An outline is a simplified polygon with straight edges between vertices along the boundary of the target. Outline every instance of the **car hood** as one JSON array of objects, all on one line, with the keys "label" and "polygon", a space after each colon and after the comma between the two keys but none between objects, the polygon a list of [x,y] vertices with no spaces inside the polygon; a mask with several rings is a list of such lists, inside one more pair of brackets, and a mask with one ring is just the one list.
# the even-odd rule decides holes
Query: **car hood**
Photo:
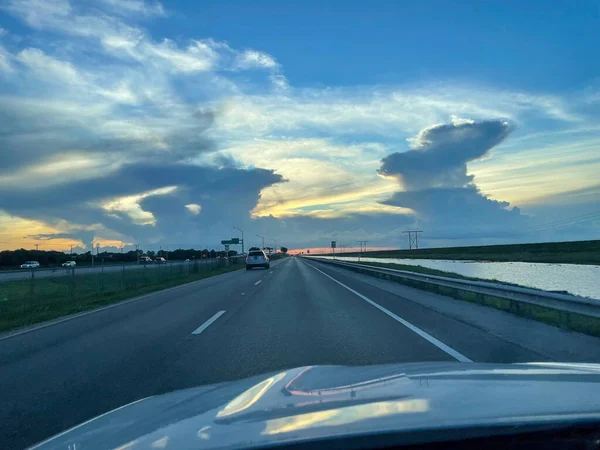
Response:
[{"label": "car hood", "polygon": [[40,444],[34,448],[128,448],[246,448],[345,436],[378,433],[401,433],[461,427],[513,425],[600,419],[600,365],[540,363],[502,365],[467,363],[413,363],[409,364],[358,367],[332,366],[309,366],[282,371],[243,380],[183,390],[139,400],[102,415],[62,433]]}]

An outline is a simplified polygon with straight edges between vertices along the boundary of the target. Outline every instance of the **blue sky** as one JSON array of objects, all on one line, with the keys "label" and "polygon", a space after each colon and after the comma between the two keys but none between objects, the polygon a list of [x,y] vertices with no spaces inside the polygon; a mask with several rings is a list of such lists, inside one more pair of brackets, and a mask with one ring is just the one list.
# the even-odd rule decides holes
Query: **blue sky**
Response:
[{"label": "blue sky", "polygon": [[292,84],[297,87],[338,86],[385,83],[397,84],[440,79],[465,79],[514,88],[568,92],[584,88],[600,74],[600,61],[593,56],[600,45],[600,8],[597,2],[541,1],[519,2],[515,1],[463,2],[433,1],[414,2],[402,1],[357,2],[347,1],[248,2],[242,1],[213,1],[197,2],[175,1],[168,4],[175,12],[173,18],[157,21],[148,28],[154,33],[176,39],[196,34],[226,41],[236,48],[251,47],[276,55]]},{"label": "blue sky", "polygon": [[424,228],[423,243],[430,246],[598,238],[600,195],[597,174],[600,169],[600,59],[594,56],[600,46],[600,4],[596,2],[333,2],[220,1],[0,0],[0,146],[5,164],[0,169],[0,247],[89,245],[92,240],[107,245],[214,246],[236,226],[286,242],[289,247],[320,247],[333,238],[339,242],[367,239],[375,246],[405,246],[405,227]]}]

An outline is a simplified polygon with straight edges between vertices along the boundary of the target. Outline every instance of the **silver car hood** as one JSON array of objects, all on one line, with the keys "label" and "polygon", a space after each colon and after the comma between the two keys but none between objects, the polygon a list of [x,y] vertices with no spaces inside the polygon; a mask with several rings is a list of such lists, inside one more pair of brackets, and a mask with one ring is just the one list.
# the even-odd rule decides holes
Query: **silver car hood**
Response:
[{"label": "silver car hood", "polygon": [[548,423],[561,421],[600,420],[600,365],[539,363],[502,365],[467,363],[413,363],[407,364],[362,367],[318,366],[301,367],[244,380],[194,388],[138,400],[68,430],[34,447],[67,449],[142,448],[209,448],[247,448],[346,436],[394,432],[400,433],[463,427]]}]

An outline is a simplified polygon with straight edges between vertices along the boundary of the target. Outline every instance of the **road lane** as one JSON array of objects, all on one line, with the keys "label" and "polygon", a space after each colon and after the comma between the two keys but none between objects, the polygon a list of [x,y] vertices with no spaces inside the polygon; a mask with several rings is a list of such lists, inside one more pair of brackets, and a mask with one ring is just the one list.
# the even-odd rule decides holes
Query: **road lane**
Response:
[{"label": "road lane", "polygon": [[2,391],[0,406],[0,448],[21,448],[68,427],[120,405],[161,391],[162,379],[173,359],[177,357],[179,349],[194,330],[220,310],[233,311],[244,300],[242,294],[267,272],[263,270],[245,271],[241,270],[195,282],[178,290],[154,294],[144,299],[0,341],[0,384]]},{"label": "road lane", "polygon": [[296,258],[291,258],[277,268],[274,274],[265,276],[261,284],[252,288],[246,295],[246,302],[235,311],[230,311],[202,334],[202,339],[184,344],[180,358],[172,366],[165,381],[167,390],[183,385],[189,387],[196,385],[243,378],[271,371],[312,364],[335,365],[356,365],[424,361],[454,361],[455,359],[413,332],[395,321]]},{"label": "road lane", "polygon": [[378,280],[376,284],[353,272],[298,258],[289,258],[273,262],[270,270],[236,271],[196,282],[180,288],[149,295],[142,299],[0,341],[0,385],[3,395],[0,405],[0,449],[21,448],[106,411],[144,397],[183,388],[236,379],[271,371],[312,364],[333,364],[356,365],[424,361],[454,361],[451,355],[361,297],[366,297],[469,359],[489,362],[538,361],[549,359],[524,346],[517,345],[474,325],[402,297]]}]

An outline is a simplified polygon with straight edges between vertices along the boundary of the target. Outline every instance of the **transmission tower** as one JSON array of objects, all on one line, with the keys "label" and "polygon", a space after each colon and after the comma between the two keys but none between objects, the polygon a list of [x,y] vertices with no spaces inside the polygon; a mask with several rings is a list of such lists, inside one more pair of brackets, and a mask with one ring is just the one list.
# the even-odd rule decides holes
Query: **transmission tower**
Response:
[{"label": "transmission tower", "polygon": [[418,233],[422,233],[422,231],[420,230],[407,230],[402,232],[405,234],[408,234],[409,248],[410,250],[414,249],[418,249]]}]

